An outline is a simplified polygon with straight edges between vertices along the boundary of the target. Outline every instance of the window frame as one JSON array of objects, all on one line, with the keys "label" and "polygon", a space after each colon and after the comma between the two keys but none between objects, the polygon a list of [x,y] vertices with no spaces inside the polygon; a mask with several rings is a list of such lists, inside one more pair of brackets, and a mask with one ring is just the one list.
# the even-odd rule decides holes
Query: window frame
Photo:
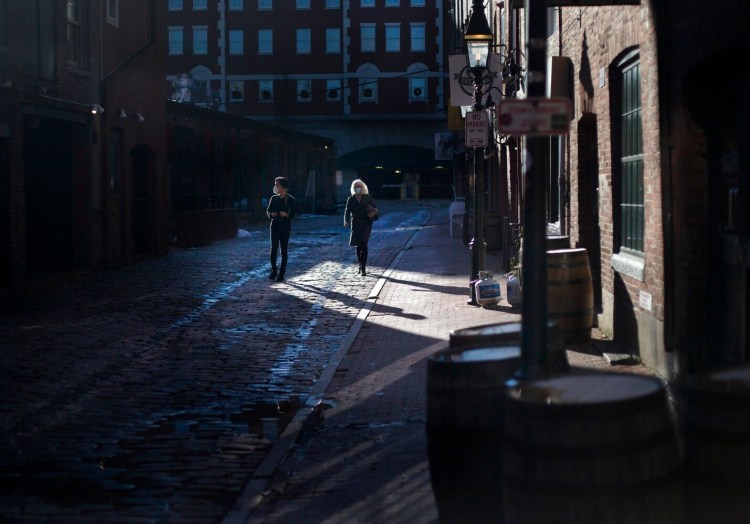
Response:
[{"label": "window frame", "polygon": [[308,79],[297,79],[296,84],[296,98],[298,103],[312,103],[312,80]]},{"label": "window frame", "polygon": [[115,27],[119,27],[119,0],[106,0],[106,19],[107,23]]},{"label": "window frame", "polygon": [[[206,11],[208,8],[208,0],[192,0],[192,10],[195,11]],[[198,4],[197,6],[195,5]]]},{"label": "window frame", "polygon": [[[422,52],[426,51],[426,24],[421,22],[416,23],[410,23],[410,51],[415,52]],[[421,30],[421,47],[415,47],[415,42],[420,42],[420,36],[414,33],[419,30]]]},{"label": "window frame", "polygon": [[[360,103],[376,103],[378,98],[378,79],[375,77],[364,77],[359,79],[359,84],[358,88],[359,94],[359,99]],[[367,86],[371,86],[369,88],[371,93],[368,97],[365,93],[368,88]]]},{"label": "window frame", "polygon": [[[263,80],[258,80],[258,98],[259,102],[264,103],[268,103],[273,102],[274,98],[274,83],[273,79],[267,79]],[[266,99],[263,98],[263,92],[267,90],[270,94],[270,97]]]},{"label": "window frame", "polygon": [[[233,56],[244,55],[244,30],[240,29],[229,29],[228,32],[228,54]],[[232,38],[237,35],[239,35],[239,42],[238,42]],[[239,51],[234,48],[237,43],[239,43]]]},{"label": "window frame", "polygon": [[[229,80],[229,94],[228,98],[230,103],[235,102],[243,102],[245,99],[245,82],[242,80]],[[239,91],[240,95],[239,97],[235,97],[233,93],[235,92],[235,87],[238,87],[237,91]]]},{"label": "window frame", "polygon": [[[328,54],[341,54],[341,29],[337,27],[335,28],[326,28],[326,48],[325,52]],[[335,39],[332,39],[330,35],[335,31]],[[335,47],[332,47],[331,43],[335,43]]]},{"label": "window frame", "polygon": [[[390,53],[401,52],[401,36],[400,31],[401,27],[401,23],[385,23],[385,52]],[[394,36],[398,37],[394,38]],[[395,36],[394,34],[395,29]]]},{"label": "window frame", "polygon": [[[258,55],[268,55],[273,54],[273,29],[269,28],[258,28]],[[267,35],[270,38],[262,38]]]},{"label": "window frame", "polygon": [[[377,51],[377,28],[375,23],[360,23],[360,52],[365,53],[373,53]],[[372,36],[366,35],[365,30],[372,30]],[[372,44],[371,48],[365,46],[365,42],[371,42]]]},{"label": "window frame", "polygon": [[[428,83],[426,77],[418,77],[414,76],[409,78],[409,89],[408,98],[409,102],[427,102],[427,91]],[[418,88],[422,90],[422,95],[415,95],[414,90]]]},{"label": "window frame", "polygon": [[[312,54],[312,30],[309,28],[297,28],[295,32],[296,41],[295,44],[296,54]],[[307,43],[307,48],[305,51],[304,46],[300,47],[302,43]],[[301,35],[306,35],[308,38],[301,38]]]},{"label": "window frame", "polygon": [[[326,101],[331,102],[341,102],[343,99],[343,94],[342,83],[341,79],[326,79]],[[337,96],[333,97],[329,95],[333,91],[337,92]]]},{"label": "window frame", "polygon": [[244,0],[229,0],[228,3],[228,9],[231,11],[243,11],[244,9]]},{"label": "window frame", "polygon": [[[208,26],[192,26],[192,56],[203,56],[208,55]],[[205,52],[201,52],[197,49],[196,42],[205,43]],[[200,42],[202,41],[196,39],[196,36],[203,33],[205,34],[205,42]]]},{"label": "window frame", "polygon": [[615,160],[617,180],[613,185],[615,194],[617,225],[614,230],[616,236],[614,244],[617,253],[642,258],[645,253],[645,196],[644,173],[643,125],[642,116],[643,112],[640,53],[636,50],[629,53],[615,65],[616,84],[613,90],[614,114],[617,118],[612,127],[616,137],[614,151],[617,155]]},{"label": "window frame", "polygon": [[168,11],[182,11],[184,8],[184,1],[182,0],[168,0]]},{"label": "window frame", "polygon": [[[184,55],[185,40],[184,31],[184,26],[168,26],[168,56],[180,56]],[[173,52],[173,48],[172,44],[173,42],[172,38],[171,38],[173,34],[179,34],[179,45],[180,47],[179,52]]]},{"label": "window frame", "polygon": [[67,63],[81,69],[85,69],[87,60],[86,29],[85,19],[83,15],[83,6],[81,0],[66,0],[66,57]]},{"label": "window frame", "polygon": [[273,10],[273,0],[258,0],[258,10],[260,11],[264,11]]}]

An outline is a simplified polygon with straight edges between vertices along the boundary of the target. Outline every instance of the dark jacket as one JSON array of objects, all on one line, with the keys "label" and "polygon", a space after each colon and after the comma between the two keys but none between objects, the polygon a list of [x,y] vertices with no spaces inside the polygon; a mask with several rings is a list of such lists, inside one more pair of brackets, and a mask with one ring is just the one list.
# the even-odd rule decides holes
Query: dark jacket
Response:
[{"label": "dark jacket", "polygon": [[344,220],[351,223],[351,229],[349,245],[355,246],[362,242],[368,242],[372,228],[372,219],[367,216],[366,207],[370,205],[377,208],[375,201],[369,194],[364,194],[359,202],[353,194],[347,199]]},{"label": "dark jacket", "polygon": [[[295,197],[287,193],[284,198],[278,195],[273,195],[270,200],[267,207],[267,215],[271,220],[271,228],[291,228],[291,220],[297,215],[297,203]],[[272,217],[271,213],[278,213],[282,211],[287,212],[289,216],[287,217],[279,217],[281,216]]]}]

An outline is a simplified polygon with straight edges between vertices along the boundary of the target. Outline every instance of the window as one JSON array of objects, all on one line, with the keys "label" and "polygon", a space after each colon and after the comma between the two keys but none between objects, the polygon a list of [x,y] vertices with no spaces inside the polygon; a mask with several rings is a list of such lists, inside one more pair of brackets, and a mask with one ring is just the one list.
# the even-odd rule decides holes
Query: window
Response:
[{"label": "window", "polygon": [[7,46],[8,44],[8,0],[0,0],[0,46]]},{"label": "window", "polygon": [[619,244],[621,253],[642,254],[644,250],[644,214],[643,149],[641,114],[640,69],[639,56],[635,54],[630,56],[620,63],[619,78],[621,91],[618,102],[620,106],[616,114],[620,114],[619,178],[619,205],[620,211]]},{"label": "window", "polygon": [[426,78],[409,78],[409,101],[416,102],[423,102],[427,100],[426,91]]},{"label": "window", "polygon": [[240,11],[244,9],[243,0],[229,0],[229,9],[231,10],[235,10]]},{"label": "window", "polygon": [[236,55],[240,55],[244,53],[244,30],[229,30],[229,54]]},{"label": "window", "polygon": [[325,8],[328,9],[336,9],[340,8],[340,0],[325,0]]},{"label": "window", "polygon": [[118,6],[119,0],[107,0],[106,7],[107,7],[106,18],[108,23],[117,27],[119,22],[118,11],[119,11]]},{"label": "window", "polygon": [[336,28],[326,28],[326,53],[340,53],[341,49],[341,33],[340,29]]},{"label": "window", "polygon": [[207,46],[208,38],[208,31],[206,26],[194,26],[193,29],[193,55],[206,55],[208,52]]},{"label": "window", "polygon": [[66,11],[67,24],[66,31],[67,57],[68,62],[79,67],[85,67],[87,55],[86,54],[87,47],[85,41],[83,21],[81,10],[81,4],[80,0],[67,0]]},{"label": "window", "polygon": [[273,80],[259,80],[259,100],[262,101],[269,101],[269,102],[273,100]]},{"label": "window", "polygon": [[375,24],[362,24],[360,29],[361,45],[361,52],[376,52],[376,31]]},{"label": "window", "polygon": [[183,27],[168,27],[168,39],[169,55],[182,55],[184,51],[184,44]]},{"label": "window", "polygon": [[425,51],[425,23],[415,23],[411,25],[411,51],[417,52],[421,51]]},{"label": "window", "polygon": [[258,54],[273,54],[273,29],[259,29],[258,34]]},{"label": "window", "polygon": [[385,0],[385,6],[388,7],[398,7],[400,4],[400,0]]},{"label": "window", "polygon": [[311,52],[311,30],[308,28],[296,29],[296,45],[297,53],[303,54],[307,54]]},{"label": "window", "polygon": [[230,80],[230,102],[243,101],[244,99],[244,82],[241,80]]},{"label": "window", "polygon": [[400,51],[400,24],[397,23],[385,24],[386,36],[386,51],[391,52],[396,52]]},{"label": "window", "polygon": [[411,0],[410,5],[414,7],[424,7],[425,5],[425,0]]},{"label": "window", "polygon": [[360,5],[362,7],[374,7],[375,5],[375,0],[361,0]]},{"label": "window", "polygon": [[206,10],[207,8],[207,0],[193,0],[193,10]]},{"label": "window", "polygon": [[359,86],[360,101],[375,101],[377,98],[377,78],[361,78]]},{"label": "window", "polygon": [[261,10],[271,10],[272,8],[272,0],[258,0],[258,9]]},{"label": "window", "polygon": [[297,80],[297,102],[310,102],[312,97],[311,82],[310,80]]},{"label": "window", "polygon": [[299,9],[310,9],[310,0],[296,0],[296,8]]},{"label": "window", "polygon": [[183,0],[169,0],[168,7],[169,11],[178,11],[183,9]]},{"label": "window", "polygon": [[331,101],[338,101],[342,100],[341,85],[341,79],[330,79],[326,81],[326,100]]}]

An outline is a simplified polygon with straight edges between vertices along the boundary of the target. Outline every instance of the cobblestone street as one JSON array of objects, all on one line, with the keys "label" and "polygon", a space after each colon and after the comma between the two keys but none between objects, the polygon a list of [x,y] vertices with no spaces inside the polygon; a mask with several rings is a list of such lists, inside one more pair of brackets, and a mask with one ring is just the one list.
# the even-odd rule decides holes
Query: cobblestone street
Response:
[{"label": "cobblestone street", "polygon": [[2,466],[0,512],[10,522],[215,522],[228,511],[253,471],[308,394],[355,319],[377,279],[429,214],[428,207],[446,207],[447,203],[383,203],[383,217],[374,227],[367,278],[357,274],[354,254],[340,216],[302,216],[294,222],[286,283],[268,281],[267,224],[252,224],[235,239],[196,249],[173,249],[169,256],[118,269],[72,276],[36,290],[20,301],[3,304],[0,319],[2,337],[0,462]]}]

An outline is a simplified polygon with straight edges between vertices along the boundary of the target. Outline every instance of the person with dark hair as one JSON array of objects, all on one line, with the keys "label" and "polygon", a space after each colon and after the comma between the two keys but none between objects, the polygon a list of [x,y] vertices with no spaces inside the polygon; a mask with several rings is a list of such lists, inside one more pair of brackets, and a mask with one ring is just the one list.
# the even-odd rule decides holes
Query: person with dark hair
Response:
[{"label": "person with dark hair", "polygon": [[[288,246],[291,230],[291,221],[296,215],[296,198],[287,192],[288,182],[285,177],[276,177],[274,183],[273,194],[267,206],[267,216],[271,219],[270,234],[271,248],[270,252],[271,272],[269,278],[278,282],[284,281],[288,258]],[[277,268],[277,259],[279,248],[281,252],[281,265]]]},{"label": "person with dark hair", "polygon": [[368,244],[372,229],[373,220],[377,220],[378,210],[375,201],[369,193],[367,186],[361,179],[355,179],[350,186],[351,195],[347,200],[345,210],[344,227],[348,227],[351,221],[351,227],[349,245],[356,246],[356,253],[359,266],[359,274],[366,277],[366,267],[368,255]]}]

